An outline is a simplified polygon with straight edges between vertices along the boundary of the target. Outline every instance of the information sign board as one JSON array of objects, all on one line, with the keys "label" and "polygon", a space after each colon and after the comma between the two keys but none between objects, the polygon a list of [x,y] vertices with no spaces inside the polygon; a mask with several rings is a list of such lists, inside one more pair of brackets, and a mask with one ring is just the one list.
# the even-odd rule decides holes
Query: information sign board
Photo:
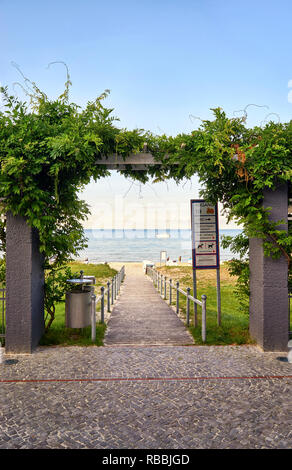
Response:
[{"label": "information sign board", "polygon": [[219,242],[218,219],[218,209],[217,205],[211,205],[203,200],[191,200],[191,216],[192,238],[192,247],[193,269],[218,269],[220,265],[219,254]]}]

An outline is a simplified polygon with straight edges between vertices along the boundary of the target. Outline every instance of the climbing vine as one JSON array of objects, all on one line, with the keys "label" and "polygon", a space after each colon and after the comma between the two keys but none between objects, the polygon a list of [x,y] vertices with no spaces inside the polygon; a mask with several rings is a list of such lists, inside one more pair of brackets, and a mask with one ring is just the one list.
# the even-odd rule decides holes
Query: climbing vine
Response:
[{"label": "climbing vine", "polygon": [[[78,193],[93,177],[95,181],[110,174],[104,166],[95,164],[96,160],[112,154],[122,155],[124,159],[131,153],[138,153],[147,147],[157,161],[157,165],[151,166],[145,171],[121,170],[123,174],[144,182],[152,178],[157,182],[172,178],[178,181],[198,173],[203,189],[200,195],[213,204],[220,200],[228,217],[243,225],[242,241],[247,251],[246,237],[260,237],[264,239],[265,254],[274,257],[285,256],[291,270],[292,233],[278,229],[281,221],[271,222],[269,218],[269,208],[262,206],[264,188],[275,189],[279,184],[292,181],[292,122],[284,124],[270,122],[263,127],[248,128],[245,121],[246,117],[228,118],[221,108],[213,109],[214,119],[203,121],[198,129],[189,134],[181,134],[175,137],[157,136],[140,129],[131,131],[119,128],[112,109],[106,108],[103,103],[108,94],[108,90],[86,105],[84,109],[69,101],[70,79],[68,69],[64,93],[58,98],[51,101],[36,85],[23,75],[23,88],[29,100],[24,103],[9,93],[7,88],[1,88],[4,105],[0,114],[0,181],[1,215],[10,212],[25,217],[28,224],[38,230],[41,251],[44,255],[44,266],[52,276],[87,245],[82,224],[90,212],[86,203],[78,198]],[[3,243],[6,234],[3,221],[0,234]],[[225,244],[241,242],[237,241],[225,240]],[[46,285],[52,285],[50,277]],[[235,270],[240,273],[240,265]]]},{"label": "climbing vine", "polygon": [[288,265],[290,288],[292,287],[292,228],[290,224],[288,233],[279,226],[287,223],[287,219],[273,222],[269,219],[270,207],[263,207],[263,193],[268,188],[273,190],[280,185],[292,181],[292,122],[285,124],[267,123],[264,128],[256,127],[250,129],[245,126],[246,117],[229,119],[221,108],[213,109],[214,117],[212,121],[203,121],[199,129],[188,135],[183,134],[173,138],[157,138],[152,150],[165,165],[160,179],[171,177],[179,181],[185,177],[190,178],[194,173],[198,173],[203,189],[200,195],[213,204],[220,200],[229,220],[233,219],[243,227],[243,233],[234,238],[225,237],[222,242],[223,246],[240,255],[240,260],[234,258],[229,264],[230,272],[238,277],[237,292],[242,308],[248,312],[249,279],[248,252],[248,238],[253,237],[263,238],[265,255],[275,257],[285,256]]}]

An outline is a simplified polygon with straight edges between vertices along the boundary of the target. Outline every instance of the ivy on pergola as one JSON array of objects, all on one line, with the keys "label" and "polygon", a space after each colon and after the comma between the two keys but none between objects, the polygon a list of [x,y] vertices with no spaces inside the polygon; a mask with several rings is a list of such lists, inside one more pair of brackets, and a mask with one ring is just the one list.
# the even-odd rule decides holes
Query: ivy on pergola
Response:
[{"label": "ivy on pergola", "polygon": [[[65,92],[57,99],[51,100],[32,82],[25,78],[26,86],[29,82],[30,105],[9,94],[7,88],[1,88],[4,106],[0,114],[0,196],[4,202],[1,213],[9,212],[26,218],[28,224],[38,230],[41,250],[45,257],[45,266],[49,267],[49,259],[54,258],[54,265],[49,269],[57,269],[86,246],[82,222],[88,215],[89,209],[85,202],[78,199],[78,193],[92,179],[97,180],[110,174],[105,166],[95,164],[98,160],[111,155],[120,155],[125,161],[129,155],[145,151],[145,144],[157,163],[139,171],[131,167],[120,170],[121,173],[144,183],[150,179],[161,181],[172,178],[178,182],[197,173],[203,186],[201,196],[213,203],[221,201],[230,218],[243,225],[245,236],[264,238],[265,253],[276,257],[283,254],[289,264],[291,257],[292,235],[278,229],[279,221],[275,223],[268,221],[268,210],[262,207],[263,190],[268,187],[273,189],[282,182],[292,181],[292,122],[284,124],[270,122],[263,127],[246,128],[245,117],[228,118],[221,108],[213,109],[214,119],[203,121],[198,129],[189,134],[181,134],[174,137],[160,136],[138,129],[131,131],[117,127],[117,120],[112,115],[113,109],[107,109],[103,104],[107,91],[82,109],[68,99],[70,80],[66,82]],[[246,248],[246,238],[240,236],[237,241],[237,250]]]}]

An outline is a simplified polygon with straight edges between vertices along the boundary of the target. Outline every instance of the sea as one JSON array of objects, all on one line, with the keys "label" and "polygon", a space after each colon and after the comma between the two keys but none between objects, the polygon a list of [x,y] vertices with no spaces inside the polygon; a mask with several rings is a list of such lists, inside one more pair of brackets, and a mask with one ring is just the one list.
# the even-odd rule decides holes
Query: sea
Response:
[{"label": "sea", "polygon": [[[160,252],[165,250],[170,261],[178,261],[181,256],[181,262],[190,263],[192,256],[192,251],[191,230],[187,229],[160,229],[148,229],[144,230],[130,229],[114,229],[110,230],[102,229],[86,229],[85,234],[88,240],[88,247],[79,253],[79,260],[86,260],[90,263],[121,262],[141,262],[145,260],[156,262],[160,262]],[[237,257],[228,249],[223,249],[220,245],[220,263]],[[237,229],[224,229],[219,231],[219,239],[224,235],[234,236],[242,232]]]}]

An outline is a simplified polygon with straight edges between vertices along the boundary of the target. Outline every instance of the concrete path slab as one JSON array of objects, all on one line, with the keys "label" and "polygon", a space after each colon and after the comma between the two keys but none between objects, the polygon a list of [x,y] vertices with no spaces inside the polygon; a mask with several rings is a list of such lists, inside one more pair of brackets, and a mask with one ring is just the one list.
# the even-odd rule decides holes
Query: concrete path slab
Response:
[{"label": "concrete path slab", "polygon": [[109,321],[104,343],[106,345],[187,345],[194,344],[193,339],[182,322],[171,307],[164,301],[156,290],[151,281],[144,273],[142,269],[142,264],[135,264],[126,267],[126,276],[120,292],[119,297],[114,306]]}]

